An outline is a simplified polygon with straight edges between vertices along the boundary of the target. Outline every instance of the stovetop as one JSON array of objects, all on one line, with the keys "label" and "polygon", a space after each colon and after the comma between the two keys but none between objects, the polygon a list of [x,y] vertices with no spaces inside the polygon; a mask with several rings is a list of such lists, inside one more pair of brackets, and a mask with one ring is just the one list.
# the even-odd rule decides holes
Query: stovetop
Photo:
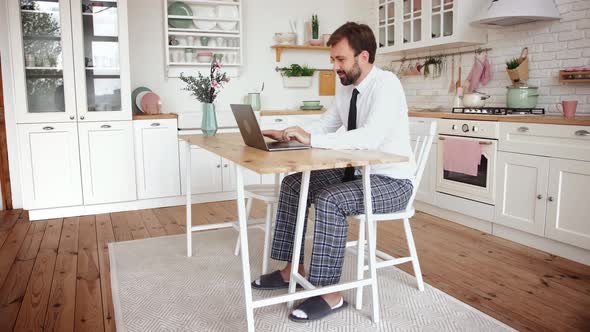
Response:
[{"label": "stovetop", "polygon": [[456,107],[452,109],[452,113],[476,114],[481,115],[503,115],[501,116],[510,115],[544,115],[545,113],[544,108],[518,108],[496,107],[483,107],[477,108],[471,107]]}]

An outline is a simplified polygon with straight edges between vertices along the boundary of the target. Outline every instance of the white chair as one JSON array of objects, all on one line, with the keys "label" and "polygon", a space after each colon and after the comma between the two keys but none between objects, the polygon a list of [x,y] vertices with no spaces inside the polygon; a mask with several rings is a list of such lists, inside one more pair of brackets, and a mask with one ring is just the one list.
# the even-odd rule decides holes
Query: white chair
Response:
[{"label": "white chair", "polygon": [[[418,288],[421,291],[425,290],[415,245],[410,226],[409,219],[414,216],[415,212],[413,204],[425,167],[436,131],[436,122],[432,122],[428,130],[418,136],[414,148],[414,155],[416,162],[416,170],[411,180],[414,188],[410,199],[405,209],[394,213],[382,214],[373,214],[375,234],[378,221],[397,220],[403,220],[403,224],[410,256],[397,258],[378,250],[375,251],[376,255],[381,261],[377,262],[376,269],[392,266],[408,262],[412,262],[414,272]],[[365,214],[350,217],[359,222],[359,230],[358,241],[351,241],[347,242],[347,247],[352,247],[356,246],[357,258],[357,276],[358,280],[363,279],[365,270],[368,270],[368,266],[364,264],[365,241],[365,229],[366,225],[365,218]],[[356,303],[356,307],[360,310],[362,306],[363,287],[357,288]]]},{"label": "white chair", "polygon": [[[263,255],[262,274],[266,274],[268,269],[269,253],[270,246],[272,221],[278,201],[278,188],[276,184],[261,184],[257,185],[245,185],[245,197],[247,198],[246,211],[246,217],[249,218],[254,198],[255,199],[263,201],[266,205],[266,214],[264,222],[254,221],[248,221],[249,226],[259,225],[264,223],[264,244]],[[237,257],[240,252],[240,238],[238,234],[234,253]],[[281,184],[282,174],[275,174],[275,183]]]}]

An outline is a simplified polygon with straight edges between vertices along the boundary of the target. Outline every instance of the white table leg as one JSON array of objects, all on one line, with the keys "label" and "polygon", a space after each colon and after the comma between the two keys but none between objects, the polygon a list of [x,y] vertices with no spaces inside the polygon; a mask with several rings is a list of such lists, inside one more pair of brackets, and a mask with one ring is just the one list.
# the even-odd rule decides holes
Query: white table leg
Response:
[{"label": "white table leg", "polygon": [[247,221],[245,201],[244,183],[242,167],[236,164],[237,203],[240,234],[240,246],[242,265],[244,289],[246,304],[246,313],[248,332],[254,332],[254,321],[252,297],[251,282],[248,245],[247,226]]},{"label": "white table leg", "polygon": [[[302,171],[302,177],[299,198],[294,244],[291,271],[289,286],[289,294],[296,292],[296,282],[293,274],[298,272],[299,260],[301,251],[306,211],[310,176],[311,171]],[[288,301],[288,307],[289,309],[293,307],[293,301]]]},{"label": "white table leg", "polygon": [[187,140],[186,145],[186,206],[186,224],[187,256],[190,257],[192,256],[192,209],[191,179],[191,145]]},{"label": "white table leg", "polygon": [[373,323],[379,323],[379,302],[378,283],[376,267],[376,229],[374,226],[375,221],[373,220],[372,203],[370,177],[370,166],[364,166],[362,171],[365,212],[365,219],[367,227],[369,252],[369,267],[370,277],[372,281],[371,284],[372,301],[373,315]]}]

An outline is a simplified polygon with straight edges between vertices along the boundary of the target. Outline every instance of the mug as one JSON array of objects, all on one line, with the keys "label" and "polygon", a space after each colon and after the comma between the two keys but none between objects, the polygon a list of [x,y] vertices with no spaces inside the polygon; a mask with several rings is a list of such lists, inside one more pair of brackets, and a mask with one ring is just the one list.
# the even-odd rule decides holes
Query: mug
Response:
[{"label": "mug", "polygon": [[222,37],[217,37],[216,40],[217,47],[224,47],[225,45],[224,46],[225,42],[225,39]]},{"label": "mug", "polygon": [[572,100],[574,101],[563,101],[559,104],[556,105],[557,110],[561,112],[565,118],[571,118],[575,117],[575,114],[578,101]]},{"label": "mug", "polygon": [[260,93],[249,93],[248,95],[249,99],[249,103],[254,111],[260,111],[261,107]]},{"label": "mug", "polygon": [[206,36],[202,36],[201,38],[200,36],[200,41],[202,46],[208,46],[209,39],[210,38]]}]

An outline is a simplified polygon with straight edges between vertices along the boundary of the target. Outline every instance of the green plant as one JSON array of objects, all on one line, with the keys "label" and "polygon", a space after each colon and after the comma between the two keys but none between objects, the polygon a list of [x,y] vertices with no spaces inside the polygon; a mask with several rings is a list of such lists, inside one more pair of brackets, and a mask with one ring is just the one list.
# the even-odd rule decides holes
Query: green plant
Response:
[{"label": "green plant", "polygon": [[312,38],[315,39],[319,39],[319,24],[318,20],[317,15],[312,15]]},{"label": "green plant", "polygon": [[283,67],[278,69],[281,71],[281,75],[288,77],[310,76],[313,76],[315,69],[310,68],[306,65],[301,66],[298,64],[293,64],[289,67]]},{"label": "green plant", "polygon": [[[440,77],[442,74],[443,64],[442,57],[440,56],[436,56],[434,57],[430,57],[425,61],[423,66],[424,68],[424,76],[425,78],[431,75],[432,75],[432,78]],[[432,68],[428,65],[433,65],[433,71],[431,74],[430,70]]]},{"label": "green plant", "polygon": [[507,69],[511,70],[512,69],[516,69],[520,64],[520,59],[517,57],[514,58],[506,62]]},{"label": "green plant", "polygon": [[192,95],[196,97],[201,103],[213,103],[218,94],[223,87],[223,85],[230,81],[225,72],[221,73],[221,65],[215,60],[213,60],[210,69],[210,75],[206,78],[198,71],[198,77],[190,76],[185,76],[181,72],[180,79],[187,85],[182,90],[190,91]]}]

